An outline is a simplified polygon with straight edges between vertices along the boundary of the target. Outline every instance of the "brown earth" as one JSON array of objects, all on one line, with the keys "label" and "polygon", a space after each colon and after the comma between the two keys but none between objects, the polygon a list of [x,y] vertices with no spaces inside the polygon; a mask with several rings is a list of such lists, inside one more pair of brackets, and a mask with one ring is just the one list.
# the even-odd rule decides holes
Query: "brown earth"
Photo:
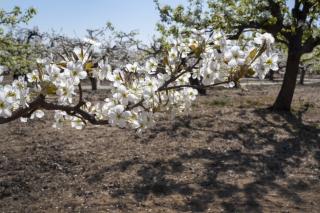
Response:
[{"label": "brown earth", "polygon": [[14,122],[0,126],[0,212],[320,212],[320,85],[298,87],[295,96],[293,114],[273,113],[266,109],[272,103],[279,88],[278,86],[257,87],[249,87],[249,91],[218,89],[212,90],[208,96],[200,97],[189,115],[185,114],[173,120],[161,118],[157,125],[140,137],[131,132],[108,127],[99,127],[89,126],[81,132],[67,127],[61,131],[51,128],[52,120],[33,121],[27,124]]}]

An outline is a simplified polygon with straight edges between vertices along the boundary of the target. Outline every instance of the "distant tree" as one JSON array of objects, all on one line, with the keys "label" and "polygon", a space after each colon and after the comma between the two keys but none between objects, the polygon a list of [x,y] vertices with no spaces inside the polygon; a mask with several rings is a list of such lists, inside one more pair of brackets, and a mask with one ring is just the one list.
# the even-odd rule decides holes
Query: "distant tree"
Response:
[{"label": "distant tree", "polygon": [[30,30],[18,30],[14,28],[20,23],[26,23],[36,14],[36,10],[34,8],[30,8],[23,12],[19,7],[15,7],[10,11],[6,11],[0,8],[0,65],[10,68],[9,71],[16,75],[24,74],[31,71],[35,64],[35,59],[38,55],[39,51],[39,48],[34,48],[35,46],[31,42],[37,32],[35,30],[32,34]]},{"label": "distant tree", "polygon": [[302,86],[304,84],[304,80],[307,73],[314,74],[312,73],[316,73],[320,71],[320,65],[319,61],[320,55],[320,46],[319,46],[313,50],[313,52],[306,54],[302,57],[301,61],[300,70],[300,78],[299,82]]},{"label": "distant tree", "polygon": [[10,11],[6,11],[2,9],[0,9],[0,24],[2,27],[5,26],[14,26],[20,23],[26,23],[36,14],[36,10],[34,8],[30,8],[23,12],[20,7],[16,6]]}]

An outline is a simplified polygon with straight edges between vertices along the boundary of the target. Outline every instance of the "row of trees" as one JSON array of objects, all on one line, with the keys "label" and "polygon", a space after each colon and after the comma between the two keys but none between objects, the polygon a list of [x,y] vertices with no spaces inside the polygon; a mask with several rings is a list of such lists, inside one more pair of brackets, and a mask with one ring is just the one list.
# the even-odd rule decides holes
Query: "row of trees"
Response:
[{"label": "row of trees", "polygon": [[[10,72],[14,78],[31,72],[37,68],[37,59],[44,58],[50,58],[56,61],[60,60],[63,61],[69,60],[82,49],[87,49],[91,51],[86,54],[90,57],[90,63],[88,69],[92,66],[97,66],[97,62],[101,59],[108,59],[110,64],[114,66],[119,65],[124,65],[132,61],[141,60],[141,55],[137,49],[141,42],[136,37],[138,33],[135,31],[127,32],[118,31],[113,27],[111,23],[107,23],[106,26],[100,29],[88,29],[86,39],[74,38],[59,34],[53,31],[50,33],[46,32],[42,32],[36,27],[32,29],[18,27],[18,24],[28,22],[36,12],[32,7],[24,13],[17,7],[10,12],[0,11],[3,20],[0,24],[2,25],[0,39],[0,64],[6,73]],[[90,78],[93,90],[97,89],[96,79]],[[89,47],[93,45],[97,47],[98,42],[99,51],[94,51]]]}]

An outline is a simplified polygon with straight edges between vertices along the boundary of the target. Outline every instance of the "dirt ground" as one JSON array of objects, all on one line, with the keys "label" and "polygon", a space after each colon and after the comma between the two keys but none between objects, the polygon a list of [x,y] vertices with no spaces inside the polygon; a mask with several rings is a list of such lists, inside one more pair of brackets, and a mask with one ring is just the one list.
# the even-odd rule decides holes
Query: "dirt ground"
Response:
[{"label": "dirt ground", "polygon": [[200,97],[193,107],[192,113],[183,115],[173,120],[162,117],[155,127],[147,131],[141,138],[131,132],[114,128],[89,126],[81,132],[67,127],[61,131],[51,128],[52,120],[33,121],[27,124],[16,122],[0,126],[0,212],[291,212],[320,212],[320,84],[311,86],[299,86],[296,91],[292,114],[273,113],[266,109],[273,101],[280,86],[249,87],[249,92],[231,89],[217,89],[210,91],[209,95]]}]

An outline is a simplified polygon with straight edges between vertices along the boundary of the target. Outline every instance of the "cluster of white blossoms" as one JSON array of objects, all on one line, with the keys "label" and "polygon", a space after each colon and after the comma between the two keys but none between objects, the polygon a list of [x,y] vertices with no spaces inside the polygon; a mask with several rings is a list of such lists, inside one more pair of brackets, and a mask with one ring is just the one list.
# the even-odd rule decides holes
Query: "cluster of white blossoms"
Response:
[{"label": "cluster of white blossoms", "polygon": [[215,44],[213,45],[205,45],[206,51],[202,54],[203,62],[202,61],[203,66],[198,71],[193,73],[193,78],[202,79],[202,83],[205,85],[209,85],[218,82],[229,80],[233,86],[232,81],[237,81],[246,75],[250,75],[249,70],[253,71],[254,76],[258,76],[262,80],[271,68],[273,70],[278,70],[277,61],[278,63],[278,56],[272,52],[272,44],[274,43],[274,39],[270,33],[260,34],[258,32],[255,38],[247,42],[246,46],[241,46],[238,41],[232,40],[228,40],[222,32],[216,32],[205,44]]},{"label": "cluster of white blossoms", "polygon": [[271,47],[275,40],[273,36],[269,33],[261,34],[258,33],[256,37],[254,38],[254,42],[258,45],[265,45],[266,47],[266,51],[264,51],[258,59],[254,62],[253,61],[253,66],[256,74],[259,78],[260,79],[264,79],[265,75],[271,70],[276,71],[279,69],[278,64],[279,56],[275,53],[273,53]]},{"label": "cluster of white blossoms", "polygon": [[31,99],[30,94],[30,88],[27,87],[27,82],[25,81],[23,77],[19,77],[19,79],[13,81],[12,84],[0,85],[0,117],[7,118],[11,116],[13,111],[14,111],[20,107],[27,107],[28,103]]},{"label": "cluster of white blossoms", "polygon": [[[69,61],[59,62],[50,62],[46,60],[40,60],[39,68],[27,74],[27,78],[20,78],[13,81],[11,85],[0,86],[0,118],[8,118],[18,112],[23,122],[28,118],[40,118],[44,116],[43,110],[54,110],[54,127],[60,128],[67,123],[77,129],[82,129],[88,121],[95,124],[107,124],[123,128],[132,128],[139,132],[155,124],[155,118],[160,113],[169,111],[174,114],[189,110],[198,93],[197,88],[202,86],[207,87],[225,83],[230,85],[245,76],[253,74],[263,79],[267,71],[277,69],[277,56],[272,51],[273,37],[269,34],[259,34],[244,46],[237,41],[229,40],[221,31],[208,35],[205,31],[193,30],[189,36],[185,38],[173,39],[161,58],[150,58],[143,64],[135,62],[122,67],[112,67],[105,61],[99,61],[96,66],[88,66],[89,56],[83,53],[83,49],[74,52],[81,56]],[[82,95],[81,82],[89,76],[110,82],[111,92],[109,96],[105,98],[103,102],[91,103],[83,99]],[[201,83],[197,86],[190,84],[190,78],[198,79]],[[41,95],[42,101],[37,108],[35,101]]]}]

